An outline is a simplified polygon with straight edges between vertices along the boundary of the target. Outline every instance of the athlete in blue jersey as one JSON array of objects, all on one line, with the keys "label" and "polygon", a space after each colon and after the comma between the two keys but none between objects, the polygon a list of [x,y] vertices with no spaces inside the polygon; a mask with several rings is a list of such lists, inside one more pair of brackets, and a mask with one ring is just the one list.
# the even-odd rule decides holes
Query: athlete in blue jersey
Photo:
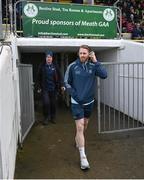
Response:
[{"label": "athlete in blue jersey", "polygon": [[93,108],[94,102],[95,93],[96,81],[96,76],[97,76],[104,79],[107,78],[107,72],[106,70],[97,59],[94,52],[90,52],[90,48],[86,45],[82,45],[79,49],[79,58],[69,65],[65,74],[65,76],[64,80],[65,86],[68,92],[71,96],[71,106],[72,114],[76,124],[76,135],[75,139],[77,147],[79,148],[80,156],[80,161],[81,169],[88,169],[91,167],[90,166],[85,153],[85,140],[84,133],[87,127],[90,116]]}]

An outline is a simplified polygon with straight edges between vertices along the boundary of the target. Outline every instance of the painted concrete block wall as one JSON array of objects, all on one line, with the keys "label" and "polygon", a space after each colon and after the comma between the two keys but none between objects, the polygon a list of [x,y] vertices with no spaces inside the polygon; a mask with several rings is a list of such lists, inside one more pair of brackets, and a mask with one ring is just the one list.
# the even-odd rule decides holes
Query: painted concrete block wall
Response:
[{"label": "painted concrete block wall", "polygon": [[102,62],[117,62],[118,60],[118,48],[111,48],[113,49],[105,50],[104,50],[96,52],[96,55],[99,61]]},{"label": "painted concrete block wall", "polygon": [[[128,114],[132,117],[141,121],[144,122],[144,108],[143,110],[144,104],[144,64],[138,64],[132,65],[132,64],[128,66],[130,67],[125,68],[125,74],[123,74],[122,69],[120,73],[121,82],[120,86],[122,92],[123,86],[122,80],[123,81],[125,81],[125,91],[127,95],[125,97],[126,114]],[[121,61],[136,62],[134,63],[140,62],[144,63],[144,44],[130,41],[123,41],[124,47],[124,49],[121,49],[119,52],[119,61]]]},{"label": "painted concrete block wall", "polygon": [[118,53],[119,59],[119,61],[131,61],[133,62],[144,61],[144,43],[139,43],[131,41],[125,40],[121,40],[122,45],[123,43],[123,48],[119,49]]},{"label": "painted concrete block wall", "polygon": [[[133,118],[143,122],[144,120],[144,114],[143,110],[144,104],[144,64],[134,65],[132,64],[126,65],[120,64],[122,65],[106,65],[106,67],[108,71],[108,79],[104,81],[101,81],[101,101],[110,106],[115,108],[116,109],[121,111]],[[136,62],[140,61],[144,63],[144,46],[143,44],[127,41],[123,41],[122,39],[123,47],[124,48],[119,48],[115,51],[111,51],[104,53],[99,54],[99,56],[107,62],[133,62],[138,63]]]},{"label": "painted concrete block wall", "polygon": [[15,85],[13,73],[12,56],[10,47],[6,46],[4,46],[2,52],[0,56],[0,86],[1,84],[0,93],[0,144],[1,162],[2,166],[0,168],[1,168],[0,172],[2,172],[2,179],[13,179],[14,174],[15,164],[17,145],[19,124],[18,123],[16,113],[17,113],[16,104],[17,99],[15,95]]}]

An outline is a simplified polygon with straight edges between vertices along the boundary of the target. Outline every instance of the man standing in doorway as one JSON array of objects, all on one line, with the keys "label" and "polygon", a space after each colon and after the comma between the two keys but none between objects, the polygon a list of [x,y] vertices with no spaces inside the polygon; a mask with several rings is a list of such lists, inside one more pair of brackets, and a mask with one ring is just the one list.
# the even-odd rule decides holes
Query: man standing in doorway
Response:
[{"label": "man standing in doorway", "polygon": [[43,124],[46,125],[47,125],[49,121],[55,124],[56,106],[56,95],[59,88],[62,90],[63,90],[63,83],[61,74],[59,69],[57,65],[53,63],[53,52],[51,51],[47,51],[46,54],[46,61],[45,59],[44,63],[40,64],[38,71],[37,85],[39,88],[39,93],[40,91],[42,92],[43,110],[44,119]]},{"label": "man standing in doorway", "polygon": [[75,121],[76,127],[76,134],[75,138],[76,146],[78,147],[80,155],[80,166],[82,170],[88,169],[91,167],[90,166],[85,153],[85,138],[84,134],[86,129],[87,129],[89,119],[93,108],[94,102],[95,91],[96,79],[95,77],[97,76],[101,78],[107,78],[107,73],[106,69],[102,66],[100,62],[98,62],[96,56],[94,52],[90,52],[90,48],[86,45],[81,45],[83,46],[80,46],[78,54],[79,54],[79,58],[68,66],[67,71],[66,71],[64,80],[65,86],[68,92],[71,96],[71,108],[73,117]]}]

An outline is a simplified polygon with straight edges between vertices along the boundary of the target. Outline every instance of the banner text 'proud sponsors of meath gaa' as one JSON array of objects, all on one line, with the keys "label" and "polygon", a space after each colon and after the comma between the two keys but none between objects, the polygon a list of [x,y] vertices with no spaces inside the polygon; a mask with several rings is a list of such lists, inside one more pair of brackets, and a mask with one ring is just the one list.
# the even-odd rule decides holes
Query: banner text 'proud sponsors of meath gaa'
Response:
[{"label": "banner text 'proud sponsors of meath gaa'", "polygon": [[37,37],[46,36],[59,36],[82,37],[86,37],[107,38],[115,38],[117,33],[116,22],[116,16],[115,9],[112,7],[93,6],[81,5],[68,4],[50,3],[40,3],[34,2],[36,3],[27,3],[23,4],[23,26],[24,36],[33,36]]}]

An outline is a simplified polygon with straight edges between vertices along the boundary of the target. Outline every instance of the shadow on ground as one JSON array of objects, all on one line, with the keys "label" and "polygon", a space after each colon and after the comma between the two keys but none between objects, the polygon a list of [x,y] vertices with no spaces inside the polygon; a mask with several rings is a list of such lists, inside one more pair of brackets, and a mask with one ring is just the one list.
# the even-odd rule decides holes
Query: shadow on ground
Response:
[{"label": "shadow on ground", "polygon": [[129,132],[118,133],[108,134],[102,135],[97,133],[97,128],[96,115],[94,110],[87,132],[86,143],[86,150],[87,154],[91,167],[89,171],[85,172],[81,171],[79,165],[79,157],[78,150],[74,146],[74,141],[75,127],[69,109],[63,106],[59,106],[57,114],[57,124],[48,124],[48,126],[43,126],[41,123],[42,117],[40,113],[36,113],[36,122],[31,131],[26,138],[24,142],[22,150],[18,150],[17,157],[15,173],[15,178],[24,179],[24,178],[33,179],[40,179],[45,178],[50,179],[55,178],[64,179],[83,178],[89,179],[112,178],[110,179],[125,178],[127,179],[132,178],[144,178],[144,172],[143,168],[144,164],[144,130]]}]

